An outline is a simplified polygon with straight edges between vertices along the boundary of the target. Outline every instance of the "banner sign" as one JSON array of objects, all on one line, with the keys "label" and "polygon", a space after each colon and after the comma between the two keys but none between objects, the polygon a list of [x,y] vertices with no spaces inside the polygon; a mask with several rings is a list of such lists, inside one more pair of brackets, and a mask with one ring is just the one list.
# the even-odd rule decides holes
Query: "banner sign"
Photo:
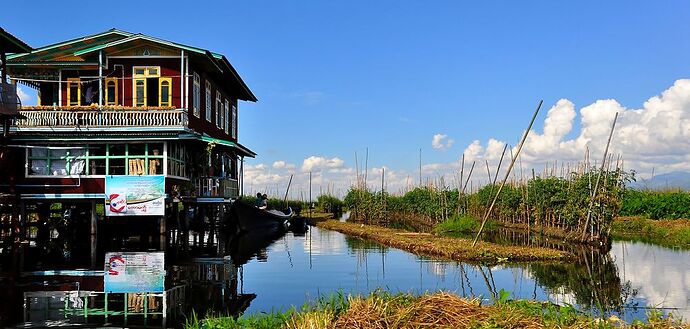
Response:
[{"label": "banner sign", "polygon": [[164,257],[164,252],[108,252],[105,256],[104,283],[104,292],[120,293],[137,292],[163,292],[165,289],[164,284],[165,280]]},{"label": "banner sign", "polygon": [[161,175],[151,175],[147,176],[105,176],[105,212],[106,216],[163,216],[165,212],[165,177]]}]

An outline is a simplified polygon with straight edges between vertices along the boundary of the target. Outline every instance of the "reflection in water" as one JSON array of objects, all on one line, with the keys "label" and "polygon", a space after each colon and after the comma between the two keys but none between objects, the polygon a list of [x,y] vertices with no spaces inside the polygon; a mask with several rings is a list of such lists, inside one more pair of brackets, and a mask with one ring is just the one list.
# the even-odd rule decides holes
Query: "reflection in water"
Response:
[{"label": "reflection in water", "polygon": [[[549,263],[505,264],[490,266],[440,260],[415,255],[375,243],[312,227],[305,234],[258,232],[229,237],[220,232],[205,232],[172,238],[167,254],[166,298],[161,294],[111,294],[107,297],[102,293],[102,271],[35,272],[13,273],[5,271],[0,277],[4,295],[0,302],[0,309],[9,310],[21,318],[23,304],[27,320],[56,320],[91,324],[106,323],[162,325],[163,304],[167,307],[168,321],[180,321],[193,307],[198,314],[204,315],[207,311],[233,315],[243,312],[254,313],[299,306],[324,294],[337,292],[366,294],[380,288],[395,292],[423,293],[427,291],[447,290],[465,297],[477,297],[489,301],[497,297],[501,289],[511,292],[511,297],[573,304],[586,311],[620,314],[628,321],[645,317],[645,307],[656,306],[672,309],[687,318],[690,292],[690,252],[676,251],[638,243],[614,242],[610,253],[593,249],[551,245],[558,248],[567,248],[578,256],[574,262],[557,264]],[[507,232],[500,232],[493,237],[500,243],[554,244],[550,241]],[[107,298],[110,310],[128,311],[129,320],[122,314],[104,317],[104,302]],[[149,312],[148,320],[140,315]]]},{"label": "reflection in water", "polygon": [[[601,252],[588,248],[571,250],[579,257],[573,262],[560,264],[546,263],[512,264],[489,266],[431,259],[417,256],[392,248],[385,247],[373,242],[347,237],[339,233],[314,228],[304,237],[295,237],[289,234],[268,248],[269,263],[250,262],[244,266],[245,288],[257,294],[257,299],[249,306],[248,312],[258,312],[298,305],[324,294],[341,290],[346,293],[367,293],[378,288],[394,291],[420,293],[442,289],[468,297],[480,297],[489,301],[496,296],[501,289],[511,292],[511,298],[523,298],[573,304],[581,309],[595,313],[617,314],[628,320],[645,317],[645,307],[657,305],[662,300],[651,298],[652,293],[646,294],[644,286],[656,287],[656,280],[664,280],[663,276],[639,278],[638,282],[622,275],[622,263],[631,267],[626,253],[625,264],[616,250],[621,250],[621,242],[614,243],[612,252]],[[688,306],[686,300],[672,301],[666,298],[668,305],[686,310]],[[676,296],[688,296],[687,290],[690,285],[686,283],[684,292],[679,292]],[[644,244],[644,250],[664,249]],[[644,253],[636,252],[641,262],[646,262]],[[687,267],[678,268],[677,274],[684,273]],[[690,275],[685,275],[683,282],[690,282]],[[659,286],[659,291],[664,290],[666,286]]]},{"label": "reflection in water", "polygon": [[623,281],[634,287],[640,300],[646,301],[646,305],[650,305],[660,308],[664,308],[686,319],[690,318],[690,252],[657,247],[637,242],[616,242],[613,247],[611,253]]}]

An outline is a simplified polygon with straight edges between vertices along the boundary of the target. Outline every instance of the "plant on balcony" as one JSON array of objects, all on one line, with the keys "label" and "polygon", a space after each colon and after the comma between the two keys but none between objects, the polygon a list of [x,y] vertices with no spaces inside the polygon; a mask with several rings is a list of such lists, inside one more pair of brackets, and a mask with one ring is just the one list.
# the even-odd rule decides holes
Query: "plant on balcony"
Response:
[{"label": "plant on balcony", "polygon": [[[93,105],[75,106],[64,106],[42,105],[26,106],[22,106],[22,111],[34,111],[57,110],[66,110],[70,111],[87,110],[98,110],[98,104],[91,104]],[[104,110],[148,110],[152,111],[161,110],[173,110],[177,108],[171,106],[151,106],[145,107],[123,106],[104,105],[102,108]]]}]

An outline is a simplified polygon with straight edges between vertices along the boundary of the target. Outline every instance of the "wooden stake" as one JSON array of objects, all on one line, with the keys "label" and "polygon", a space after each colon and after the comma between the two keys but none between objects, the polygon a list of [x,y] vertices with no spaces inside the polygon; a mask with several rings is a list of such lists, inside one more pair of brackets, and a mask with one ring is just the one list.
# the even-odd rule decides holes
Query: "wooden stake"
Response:
[{"label": "wooden stake", "polygon": [[511,162],[508,168],[505,176],[492,202],[483,219],[479,230],[473,242],[472,246],[474,247],[478,239],[482,232],[487,220],[490,215],[497,200],[506,182],[515,163],[516,159],[519,155],[521,150],[528,135],[541,107],[543,103],[543,100],[541,100],[538,105],[526,131],[525,132],[519,145],[515,155],[512,156]]},{"label": "wooden stake", "polygon": [[[593,192],[592,192],[587,214],[585,224],[584,222],[583,232],[581,236],[581,240],[584,241],[589,223],[591,218],[591,214],[593,205],[597,194],[602,172],[604,170],[607,156],[609,147],[615,127],[618,115],[618,112],[616,112],[612,125],[606,146],[601,165],[599,173],[598,173]],[[592,233],[589,234],[592,235]]]}]

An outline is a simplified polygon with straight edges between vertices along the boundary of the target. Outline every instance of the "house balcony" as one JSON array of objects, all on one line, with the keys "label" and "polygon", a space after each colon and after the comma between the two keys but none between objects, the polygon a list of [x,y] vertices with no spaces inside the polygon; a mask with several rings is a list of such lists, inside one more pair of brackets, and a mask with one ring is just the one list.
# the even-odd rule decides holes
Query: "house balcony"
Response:
[{"label": "house balcony", "polygon": [[76,106],[64,107],[42,106],[23,106],[19,112],[21,116],[17,119],[13,128],[18,132],[40,131],[44,130],[55,131],[100,131],[123,130],[184,130],[188,125],[187,111],[183,109],[176,109],[169,107],[141,108],[123,107],[119,106],[113,107],[104,106],[99,110],[97,106]]},{"label": "house balcony", "polygon": [[238,181],[235,179],[220,177],[203,177],[193,180],[196,188],[196,196],[200,198],[236,198],[239,194]]}]

